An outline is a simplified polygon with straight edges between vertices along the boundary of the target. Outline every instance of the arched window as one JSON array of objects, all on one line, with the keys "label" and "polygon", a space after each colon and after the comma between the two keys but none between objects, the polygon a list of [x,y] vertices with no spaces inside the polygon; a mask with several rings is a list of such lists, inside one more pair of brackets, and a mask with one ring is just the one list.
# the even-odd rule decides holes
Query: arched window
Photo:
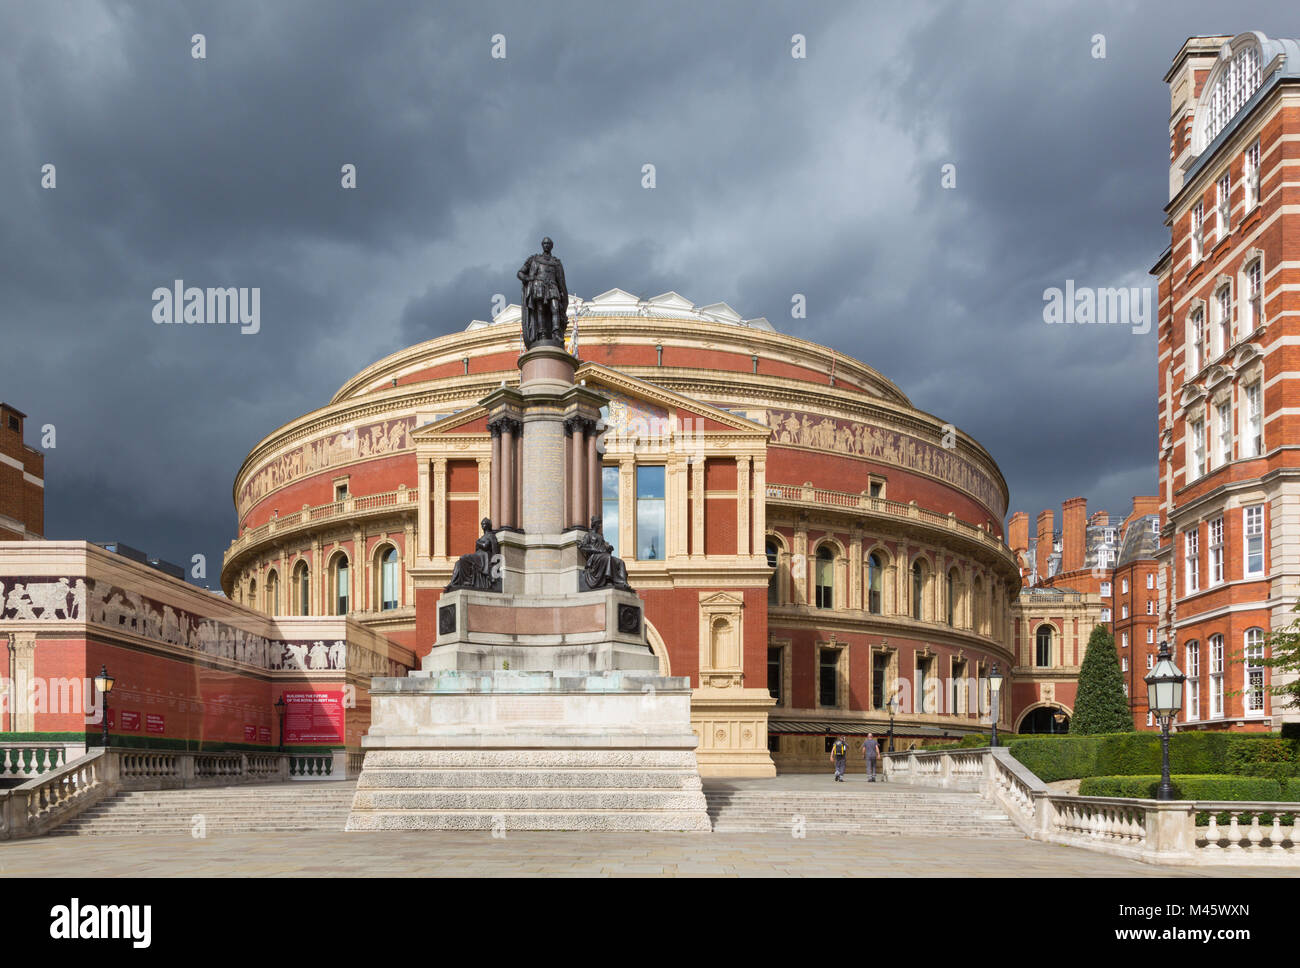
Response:
[{"label": "arched window", "polygon": [[273,570],[268,573],[266,584],[266,612],[272,615],[276,615],[280,614],[279,584],[278,572]]},{"label": "arched window", "polygon": [[779,552],[776,543],[769,540],[764,547],[768,566],[774,570],[769,577],[767,598],[768,604],[773,605],[779,604]]},{"label": "arched window", "polygon": [[882,588],[883,580],[882,576],[883,568],[879,554],[874,553],[868,556],[867,565],[868,570],[867,593],[867,601],[868,611],[873,614],[881,614],[882,608]]},{"label": "arched window", "polygon": [[1052,665],[1052,626],[1044,625],[1039,627],[1036,634],[1036,650],[1035,665],[1041,667],[1047,667]]},{"label": "arched window", "polygon": [[923,605],[925,586],[925,567],[922,560],[918,558],[913,564],[911,569],[912,585],[911,603],[912,609],[912,617],[920,621],[923,617]]},{"label": "arched window", "polygon": [[972,587],[972,627],[975,632],[986,635],[990,634],[988,627],[988,613],[990,603],[986,598],[982,579],[977,575],[974,579]]},{"label": "arched window", "polygon": [[332,565],[335,609],[333,615],[346,615],[349,609],[350,570],[348,557],[344,554],[339,554],[334,560]]},{"label": "arched window", "polygon": [[946,619],[949,626],[955,627],[958,614],[958,607],[960,599],[960,581],[956,569],[951,569],[947,575],[946,588],[947,601],[946,606]]},{"label": "arched window", "polygon": [[257,582],[255,578],[249,580],[248,592],[248,596],[246,604],[250,607],[257,608]]},{"label": "arched window", "polygon": [[399,603],[398,598],[399,577],[398,556],[396,548],[390,546],[384,551],[380,560],[380,608],[384,611],[396,609]]},{"label": "arched window", "polygon": [[310,614],[310,584],[309,569],[306,561],[299,561],[294,568],[292,580],[293,588],[293,596],[295,608],[294,614],[305,616]]},{"label": "arched window", "polygon": [[816,607],[821,608],[834,608],[833,582],[834,558],[829,548],[823,546],[818,550],[816,558]]}]

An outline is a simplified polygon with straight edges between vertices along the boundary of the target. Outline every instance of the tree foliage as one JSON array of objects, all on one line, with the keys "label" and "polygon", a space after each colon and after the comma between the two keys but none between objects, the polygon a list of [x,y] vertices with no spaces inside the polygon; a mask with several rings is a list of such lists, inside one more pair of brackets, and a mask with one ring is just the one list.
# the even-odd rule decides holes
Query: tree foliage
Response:
[{"label": "tree foliage", "polygon": [[1080,670],[1074,713],[1071,719],[1069,733],[1084,735],[1135,731],[1129,701],[1124,691],[1124,683],[1112,636],[1104,625],[1097,624],[1091,634]]}]

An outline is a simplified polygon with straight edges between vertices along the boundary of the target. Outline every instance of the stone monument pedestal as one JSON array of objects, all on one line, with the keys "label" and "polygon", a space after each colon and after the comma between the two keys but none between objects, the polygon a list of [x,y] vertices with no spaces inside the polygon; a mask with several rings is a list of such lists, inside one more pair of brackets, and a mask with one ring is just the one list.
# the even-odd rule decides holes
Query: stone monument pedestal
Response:
[{"label": "stone monument pedestal", "polygon": [[660,676],[658,660],[647,643],[642,600],[626,586],[625,568],[595,529],[600,506],[599,413],[607,399],[572,380],[577,362],[563,350],[561,331],[559,345],[537,342],[520,356],[520,388],[502,387],[481,400],[493,439],[491,478],[492,525],[453,573],[453,584],[438,599],[437,639],[418,671],[405,678],[374,678],[371,685],[371,728],[362,741],[365,756],[347,830],[423,829],[705,831],[711,829],[698,771],[689,678]]},{"label": "stone monument pedestal", "polygon": [[373,725],[365,741],[365,761],[347,830],[426,829],[708,831],[710,826],[695,757],[696,738],[690,727],[690,690],[687,678],[623,672],[585,676],[513,671],[413,673],[408,678],[376,678],[371,688]]}]

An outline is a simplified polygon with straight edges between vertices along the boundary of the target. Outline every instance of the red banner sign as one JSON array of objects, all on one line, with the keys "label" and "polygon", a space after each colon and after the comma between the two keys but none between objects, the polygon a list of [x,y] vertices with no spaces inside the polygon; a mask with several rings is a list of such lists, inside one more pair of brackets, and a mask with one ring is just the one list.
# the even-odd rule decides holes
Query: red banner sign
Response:
[{"label": "red banner sign", "polygon": [[250,742],[256,741],[257,731],[257,727],[252,724],[244,724],[244,737],[245,741]]},{"label": "red banner sign", "polygon": [[146,729],[148,733],[155,734],[160,734],[164,733],[165,720],[162,714],[150,713],[146,715]]},{"label": "red banner sign", "polygon": [[257,728],[257,742],[268,744],[271,742],[271,732],[270,727],[262,726]]},{"label": "red banner sign", "polygon": [[330,745],[344,744],[344,721],[343,690],[319,692],[284,692],[283,696],[286,707],[284,715],[285,742]]},{"label": "red banner sign", "polygon": [[136,711],[123,710],[121,713],[121,731],[137,731],[140,727],[140,713]]}]

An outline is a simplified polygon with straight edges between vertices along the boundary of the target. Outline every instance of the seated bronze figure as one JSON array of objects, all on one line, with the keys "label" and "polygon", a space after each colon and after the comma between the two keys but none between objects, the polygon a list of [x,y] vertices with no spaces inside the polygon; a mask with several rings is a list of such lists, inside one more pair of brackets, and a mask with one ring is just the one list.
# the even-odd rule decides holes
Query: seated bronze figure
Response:
[{"label": "seated bronze figure", "polygon": [[483,533],[475,544],[475,552],[461,556],[454,567],[449,585],[443,590],[468,589],[501,592],[502,584],[499,565],[500,559],[500,546],[493,530],[491,520],[486,518],[481,521]]},{"label": "seated bronze figure", "polygon": [[591,519],[591,528],[579,543],[578,549],[586,555],[585,567],[580,576],[580,591],[589,591],[609,586],[628,591],[632,590],[629,584],[625,561],[613,555],[613,547],[603,538],[602,517],[596,516]]}]

